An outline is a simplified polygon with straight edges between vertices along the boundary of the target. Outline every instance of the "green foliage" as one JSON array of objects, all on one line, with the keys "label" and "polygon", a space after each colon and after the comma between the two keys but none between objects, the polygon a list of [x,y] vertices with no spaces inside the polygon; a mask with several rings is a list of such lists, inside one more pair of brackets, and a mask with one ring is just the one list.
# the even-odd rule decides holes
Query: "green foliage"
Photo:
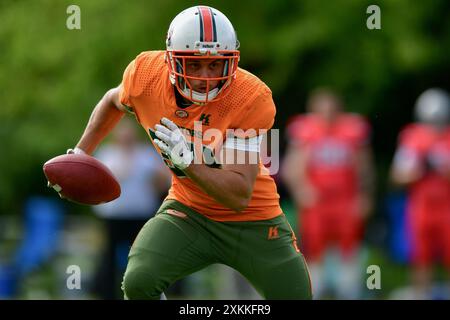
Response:
[{"label": "green foliage", "polygon": [[[246,1],[202,1],[225,13],[234,24],[241,42],[241,65],[256,74],[271,86],[278,106],[276,127],[283,127],[288,116],[301,111],[308,91],[319,85],[328,85],[338,90],[344,97],[350,110],[362,112],[374,121],[375,129],[383,129],[379,139],[391,141],[387,146],[380,144],[377,150],[388,159],[399,125],[409,119],[411,104],[420,91],[434,84],[449,88],[450,11],[446,0],[416,2],[404,0],[377,2],[381,9],[382,30],[367,30],[366,25],[366,9],[370,1],[339,0],[335,1],[292,0]],[[2,146],[0,161],[0,212],[17,212],[24,198],[29,194],[47,193],[41,167],[46,160],[63,152],[77,142],[92,109],[106,90],[118,84],[125,66],[140,52],[151,49],[163,49],[166,31],[171,20],[179,11],[196,3],[189,1],[152,1],[136,0],[124,2],[116,0],[76,1],[81,10],[81,30],[66,29],[66,8],[74,2],[48,0],[24,1],[1,1],[0,6],[0,85],[2,92],[2,106],[0,110],[0,139]]]}]

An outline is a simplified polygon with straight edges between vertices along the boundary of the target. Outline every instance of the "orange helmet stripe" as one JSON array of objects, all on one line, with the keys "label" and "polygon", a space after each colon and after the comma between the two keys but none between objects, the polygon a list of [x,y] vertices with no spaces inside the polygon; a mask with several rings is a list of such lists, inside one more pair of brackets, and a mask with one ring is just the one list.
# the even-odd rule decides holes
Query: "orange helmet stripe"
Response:
[{"label": "orange helmet stripe", "polygon": [[213,16],[211,9],[206,7],[199,7],[200,19],[200,41],[209,42],[215,42],[217,37],[216,34],[214,17]]}]

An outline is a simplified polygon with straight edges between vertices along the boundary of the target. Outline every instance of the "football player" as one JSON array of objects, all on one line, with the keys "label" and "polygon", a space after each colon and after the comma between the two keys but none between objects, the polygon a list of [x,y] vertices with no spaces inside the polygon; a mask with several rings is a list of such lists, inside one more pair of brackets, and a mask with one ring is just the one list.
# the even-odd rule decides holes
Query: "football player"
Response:
[{"label": "football player", "polygon": [[[340,99],[332,92],[326,89],[318,89],[312,93],[307,106],[308,114],[295,116],[290,122],[287,129],[289,144],[282,168],[282,176],[297,206],[300,228],[299,232],[302,236],[302,248],[309,264],[314,285],[313,290],[315,298],[321,299],[328,289],[334,289],[337,299],[355,299],[359,297],[359,288],[362,282],[360,278],[364,272],[359,267],[363,226],[371,207],[373,192],[374,178],[371,152],[369,142],[369,125],[363,117],[343,111]],[[327,275],[327,261],[334,257],[335,261],[331,281]]]},{"label": "football player", "polygon": [[399,144],[392,163],[391,176],[394,183],[408,187],[408,200],[406,216],[407,225],[411,238],[414,298],[430,298],[432,276],[434,263],[440,261],[450,270],[450,128],[448,124],[450,117],[450,102],[448,94],[442,89],[433,88],[427,90],[419,96],[415,108],[417,122],[407,125],[399,134]]},{"label": "football player", "polygon": [[[154,217],[148,221],[137,236],[130,251],[128,264],[123,281],[124,296],[128,299],[158,299],[172,283],[211,264],[222,263],[235,269],[248,279],[265,299],[311,299],[310,279],[305,261],[297,247],[295,236],[279,205],[279,196],[274,182],[260,161],[252,162],[248,159],[259,159],[260,145],[263,133],[272,127],[276,110],[270,89],[254,75],[238,67],[239,55],[239,43],[234,28],[226,16],[216,9],[205,6],[196,6],[184,10],[175,17],[168,30],[165,51],[147,51],[140,54],[126,67],[121,85],[108,91],[94,109],[83,135],[72,152],[84,152],[90,155],[126,112],[133,114],[172,171],[173,179],[170,192]],[[222,150],[222,154],[236,154],[244,162],[218,160],[213,150]],[[233,157],[221,156],[226,160]]]}]

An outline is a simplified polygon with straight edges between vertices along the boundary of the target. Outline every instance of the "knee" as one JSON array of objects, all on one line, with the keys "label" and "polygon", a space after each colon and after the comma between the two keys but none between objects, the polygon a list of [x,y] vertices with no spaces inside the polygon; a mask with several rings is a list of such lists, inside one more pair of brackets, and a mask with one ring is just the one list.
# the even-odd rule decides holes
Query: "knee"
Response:
[{"label": "knee", "polygon": [[129,300],[136,300],[134,299],[145,300],[149,299],[152,300],[159,300],[163,289],[159,287],[155,276],[143,268],[127,268],[127,269],[123,278],[122,287],[121,287],[124,294],[124,299]]}]

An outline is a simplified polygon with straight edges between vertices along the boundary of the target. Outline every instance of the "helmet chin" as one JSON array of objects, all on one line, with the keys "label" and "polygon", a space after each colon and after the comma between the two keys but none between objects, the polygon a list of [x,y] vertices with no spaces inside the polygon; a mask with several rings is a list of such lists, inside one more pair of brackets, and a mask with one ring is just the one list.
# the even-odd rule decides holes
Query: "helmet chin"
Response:
[{"label": "helmet chin", "polygon": [[186,99],[190,101],[195,104],[200,105],[206,104],[210,102],[216,101],[217,96],[223,91],[230,86],[230,81],[220,85],[206,93],[201,93],[193,90],[189,88],[186,84],[186,80],[184,80],[182,76],[176,75],[169,73],[169,79],[172,85],[177,88],[178,92]]},{"label": "helmet chin", "polygon": [[219,92],[219,88],[217,88],[213,89],[206,93],[203,93],[197,92],[188,88],[184,88],[182,91],[185,97],[191,101],[195,104],[204,104],[212,100],[217,96]]}]

